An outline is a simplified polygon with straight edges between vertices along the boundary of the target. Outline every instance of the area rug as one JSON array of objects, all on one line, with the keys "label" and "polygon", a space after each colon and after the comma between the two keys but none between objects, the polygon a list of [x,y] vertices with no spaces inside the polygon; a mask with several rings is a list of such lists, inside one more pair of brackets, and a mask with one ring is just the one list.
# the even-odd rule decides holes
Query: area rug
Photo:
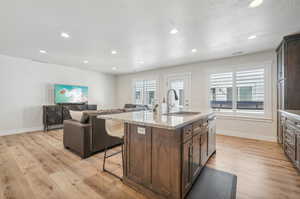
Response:
[{"label": "area rug", "polygon": [[234,199],[236,198],[237,176],[230,173],[225,172],[210,168],[206,167],[201,171],[200,175],[194,184],[191,190],[188,194],[186,198],[187,199]]}]

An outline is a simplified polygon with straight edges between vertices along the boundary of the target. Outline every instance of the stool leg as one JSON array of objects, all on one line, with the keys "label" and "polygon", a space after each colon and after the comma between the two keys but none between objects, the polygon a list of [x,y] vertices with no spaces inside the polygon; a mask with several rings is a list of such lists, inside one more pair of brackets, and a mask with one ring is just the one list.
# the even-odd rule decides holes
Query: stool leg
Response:
[{"label": "stool leg", "polygon": [[106,159],[107,147],[105,147],[104,157],[103,164],[103,171],[106,171],[105,166]]},{"label": "stool leg", "polygon": [[[107,151],[108,147],[106,147],[105,150],[104,154],[103,167],[103,171],[108,173],[116,177],[122,181],[123,179],[117,175],[112,172],[109,171],[105,169],[106,158],[112,157],[112,156],[117,154],[108,155],[107,157]],[[121,150],[122,154],[122,166],[123,164],[123,144],[122,147],[122,152]],[[121,152],[116,152],[119,153]]]},{"label": "stool leg", "polygon": [[124,145],[123,143],[121,147],[122,153],[122,163],[123,175],[124,177]]}]

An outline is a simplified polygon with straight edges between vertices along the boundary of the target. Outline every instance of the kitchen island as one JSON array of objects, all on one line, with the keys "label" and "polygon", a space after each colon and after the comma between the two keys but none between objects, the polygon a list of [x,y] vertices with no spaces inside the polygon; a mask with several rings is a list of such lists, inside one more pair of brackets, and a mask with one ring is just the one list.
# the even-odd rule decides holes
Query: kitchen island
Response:
[{"label": "kitchen island", "polygon": [[213,112],[209,111],[197,113],[198,112],[183,112],[173,113],[166,115],[158,114],[148,111],[135,112],[97,116],[101,119],[110,119],[123,121],[125,126],[124,139],[125,148],[124,155],[123,182],[150,198],[175,199],[183,199],[186,195],[208,160],[211,155],[216,151],[216,131],[215,116]]}]

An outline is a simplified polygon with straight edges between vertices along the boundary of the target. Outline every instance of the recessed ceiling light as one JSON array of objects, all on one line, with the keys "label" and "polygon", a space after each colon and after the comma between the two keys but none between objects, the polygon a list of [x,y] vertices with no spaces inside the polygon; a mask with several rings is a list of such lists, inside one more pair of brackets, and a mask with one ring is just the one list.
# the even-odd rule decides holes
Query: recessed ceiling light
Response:
[{"label": "recessed ceiling light", "polygon": [[70,38],[70,35],[68,33],[64,32],[62,32],[61,35],[61,37],[66,38]]},{"label": "recessed ceiling light", "polygon": [[178,32],[179,31],[175,28],[171,30],[170,33],[171,34],[177,34]]},{"label": "recessed ceiling light", "polygon": [[112,54],[117,54],[117,51],[116,50],[112,50],[111,53]]},{"label": "recessed ceiling light", "polygon": [[84,60],[83,62],[84,64],[88,64],[90,62],[88,60]]},{"label": "recessed ceiling light", "polygon": [[40,50],[39,52],[43,54],[46,54],[48,52],[45,50]]},{"label": "recessed ceiling light", "polygon": [[195,53],[197,52],[197,48],[196,50],[195,48],[191,50],[194,54]]},{"label": "recessed ceiling light", "polygon": [[257,36],[256,35],[252,35],[247,38],[250,40],[257,38]]},{"label": "recessed ceiling light", "polygon": [[112,67],[112,70],[117,70],[117,67]]},{"label": "recessed ceiling light", "polygon": [[254,0],[250,3],[249,7],[254,8],[259,7],[263,2],[263,0]]}]

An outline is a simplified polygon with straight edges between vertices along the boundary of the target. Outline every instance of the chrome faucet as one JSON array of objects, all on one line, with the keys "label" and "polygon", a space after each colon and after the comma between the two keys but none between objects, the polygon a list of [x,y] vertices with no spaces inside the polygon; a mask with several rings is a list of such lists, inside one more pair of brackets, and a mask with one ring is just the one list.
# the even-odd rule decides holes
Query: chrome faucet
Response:
[{"label": "chrome faucet", "polygon": [[168,113],[169,115],[171,106],[169,96],[172,91],[174,92],[175,100],[177,101],[178,100],[178,96],[175,89],[169,89],[167,92],[167,115]]}]

